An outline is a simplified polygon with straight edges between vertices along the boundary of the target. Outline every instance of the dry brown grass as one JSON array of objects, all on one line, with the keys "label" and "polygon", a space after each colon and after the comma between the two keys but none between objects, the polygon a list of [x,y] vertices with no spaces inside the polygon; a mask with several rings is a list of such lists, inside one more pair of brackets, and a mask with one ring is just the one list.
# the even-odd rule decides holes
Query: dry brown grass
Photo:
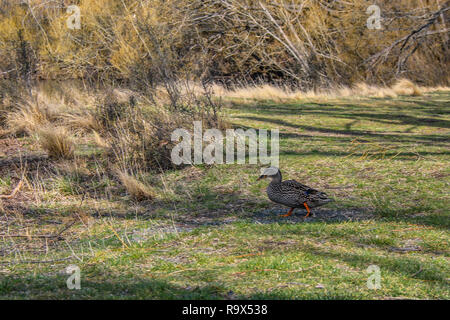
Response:
[{"label": "dry brown grass", "polygon": [[236,88],[236,89],[228,91],[223,91],[220,93],[226,97],[246,99],[253,100],[271,100],[279,102],[286,100],[293,99],[296,93],[290,91],[285,88],[284,88],[266,84],[259,86],[252,86]]},{"label": "dry brown grass", "polygon": [[37,103],[31,103],[21,107],[21,108],[8,114],[6,117],[6,123],[8,128],[11,133],[20,134],[31,134],[34,132],[40,127],[49,123],[53,116],[49,109],[44,106]]},{"label": "dry brown grass", "polygon": [[365,97],[370,97],[383,98],[387,97],[392,98],[396,97],[397,95],[393,89],[389,87],[383,87],[371,85],[364,83],[358,83],[352,88],[347,92],[344,87],[341,91],[338,91],[337,97],[350,97],[354,96]]},{"label": "dry brown grass", "polygon": [[419,96],[423,95],[423,90],[418,86],[411,81],[407,79],[404,78],[399,80],[394,84],[392,88],[396,94],[400,95],[404,95]]},{"label": "dry brown grass", "polygon": [[230,90],[223,89],[215,90],[215,94],[220,97],[244,99],[245,100],[271,100],[277,102],[295,101],[305,99],[329,99],[351,97],[372,97],[383,98],[387,97],[394,98],[400,95],[419,96],[426,92],[449,89],[444,87],[434,88],[422,88],[407,79],[399,79],[395,84],[390,87],[385,87],[367,84],[362,82],[358,83],[351,87],[337,87],[330,89],[326,89],[314,91],[312,90],[308,91],[294,90],[283,87],[265,84],[266,85],[256,86],[241,87]]},{"label": "dry brown grass", "polygon": [[147,200],[151,200],[155,198],[155,193],[150,186],[146,185],[133,176],[124,171],[120,170],[116,170],[117,175],[120,181],[127,191],[130,196],[134,199],[138,201]]},{"label": "dry brown grass", "polygon": [[88,131],[101,131],[101,125],[92,113],[86,112],[80,113],[65,113],[61,115],[62,120],[66,125],[75,130]]},{"label": "dry brown grass", "polygon": [[441,86],[429,87],[421,87],[421,89],[424,93],[433,92],[446,91],[450,91],[450,87],[449,86],[445,86],[439,85]]},{"label": "dry brown grass", "polygon": [[97,146],[102,148],[107,149],[111,148],[111,144],[105,139],[96,131],[93,131],[93,136],[94,142]]},{"label": "dry brown grass", "polygon": [[57,159],[71,159],[74,157],[75,145],[73,139],[68,131],[63,127],[56,127],[48,125],[43,128],[37,130],[38,139],[42,148],[47,152],[50,157]]},{"label": "dry brown grass", "polygon": [[13,108],[2,112],[8,131],[15,134],[26,134],[30,135],[37,131],[40,127],[56,122],[60,125],[64,124],[66,126],[76,130],[88,131],[95,130],[99,131],[101,127],[94,115],[92,111],[97,98],[97,94],[88,91],[84,92],[74,84],[68,83],[49,83],[45,84],[39,83],[32,90],[31,96],[24,94],[20,97],[20,101],[15,103]]}]

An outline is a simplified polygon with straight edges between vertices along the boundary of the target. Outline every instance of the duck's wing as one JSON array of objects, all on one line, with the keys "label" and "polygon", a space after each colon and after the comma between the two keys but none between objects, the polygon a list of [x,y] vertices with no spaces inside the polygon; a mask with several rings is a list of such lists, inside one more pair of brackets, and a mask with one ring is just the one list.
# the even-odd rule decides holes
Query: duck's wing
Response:
[{"label": "duck's wing", "polygon": [[299,205],[300,205],[309,200],[316,195],[320,193],[320,192],[312,188],[298,182],[294,180],[286,180],[281,183],[281,188],[283,193],[285,194],[289,194],[291,197],[294,196]]},{"label": "duck's wing", "polygon": [[313,191],[317,191],[305,185],[300,183],[295,180],[286,180],[282,182],[282,185],[292,189],[296,190],[300,192]]}]

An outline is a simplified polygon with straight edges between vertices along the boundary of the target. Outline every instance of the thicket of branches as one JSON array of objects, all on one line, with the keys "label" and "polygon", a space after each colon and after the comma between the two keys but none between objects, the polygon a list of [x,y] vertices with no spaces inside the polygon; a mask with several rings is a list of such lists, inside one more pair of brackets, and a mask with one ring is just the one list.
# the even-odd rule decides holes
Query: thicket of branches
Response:
[{"label": "thicket of branches", "polygon": [[[220,81],[227,84],[245,83],[257,81],[281,82],[307,89],[337,85],[349,85],[361,81],[380,84],[390,83],[394,78],[405,77],[424,85],[449,84],[448,67],[448,21],[450,2],[442,0],[400,0],[394,1],[358,0],[96,0],[28,0],[26,1],[0,1],[0,79],[20,78],[24,80],[82,78],[95,82],[126,83],[138,89],[153,88],[162,84],[173,99],[177,99],[177,81],[194,81],[205,86],[212,81]],[[374,4],[381,8],[381,29],[368,29],[366,8]],[[78,5],[81,13],[81,29],[69,29],[66,24],[69,15],[66,11],[69,5]]]}]

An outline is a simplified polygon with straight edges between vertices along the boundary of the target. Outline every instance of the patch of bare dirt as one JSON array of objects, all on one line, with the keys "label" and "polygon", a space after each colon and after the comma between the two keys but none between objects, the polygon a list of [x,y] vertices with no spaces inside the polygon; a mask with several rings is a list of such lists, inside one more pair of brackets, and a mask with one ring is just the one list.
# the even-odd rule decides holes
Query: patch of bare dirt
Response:
[{"label": "patch of bare dirt", "polygon": [[264,223],[284,222],[289,223],[299,223],[321,221],[337,221],[335,222],[344,221],[357,221],[373,219],[373,215],[364,210],[358,209],[338,209],[316,208],[312,210],[312,216],[305,218],[306,214],[306,211],[301,209],[295,209],[292,215],[288,217],[282,217],[282,215],[286,214],[288,210],[283,208],[281,209],[275,208],[247,214],[247,218],[254,220],[255,222]]},{"label": "patch of bare dirt", "polygon": [[19,140],[12,138],[3,138],[5,139],[0,139],[0,158],[13,156],[18,154],[19,153],[23,150],[23,146],[21,142]]},{"label": "patch of bare dirt", "polygon": [[320,221],[325,222],[356,221],[369,220],[374,219],[373,214],[365,210],[359,208],[351,209],[338,209],[316,208],[312,211],[312,215],[305,219],[306,211],[301,209],[295,209],[294,213],[289,217],[281,217],[289,210],[284,208],[275,208],[258,211],[252,211],[247,208],[239,212],[233,210],[226,212],[226,210],[218,210],[221,212],[212,211],[198,215],[182,215],[174,217],[177,224],[194,228],[204,226],[219,226],[229,224],[243,220],[261,224],[276,223],[304,223]]},{"label": "patch of bare dirt", "polygon": [[12,172],[21,172],[25,168],[28,170],[35,170],[38,168],[49,167],[49,161],[47,155],[41,153],[37,153],[29,150],[24,146],[24,143],[17,139],[13,138],[5,138],[0,140],[0,175],[4,176],[7,175],[11,175]]}]

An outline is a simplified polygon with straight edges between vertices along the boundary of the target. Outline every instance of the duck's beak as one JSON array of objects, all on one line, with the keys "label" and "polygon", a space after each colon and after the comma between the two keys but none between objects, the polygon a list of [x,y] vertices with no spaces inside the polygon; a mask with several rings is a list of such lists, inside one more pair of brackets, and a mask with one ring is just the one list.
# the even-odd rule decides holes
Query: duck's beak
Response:
[{"label": "duck's beak", "polygon": [[258,181],[267,177],[267,175],[262,175],[256,180]]}]

